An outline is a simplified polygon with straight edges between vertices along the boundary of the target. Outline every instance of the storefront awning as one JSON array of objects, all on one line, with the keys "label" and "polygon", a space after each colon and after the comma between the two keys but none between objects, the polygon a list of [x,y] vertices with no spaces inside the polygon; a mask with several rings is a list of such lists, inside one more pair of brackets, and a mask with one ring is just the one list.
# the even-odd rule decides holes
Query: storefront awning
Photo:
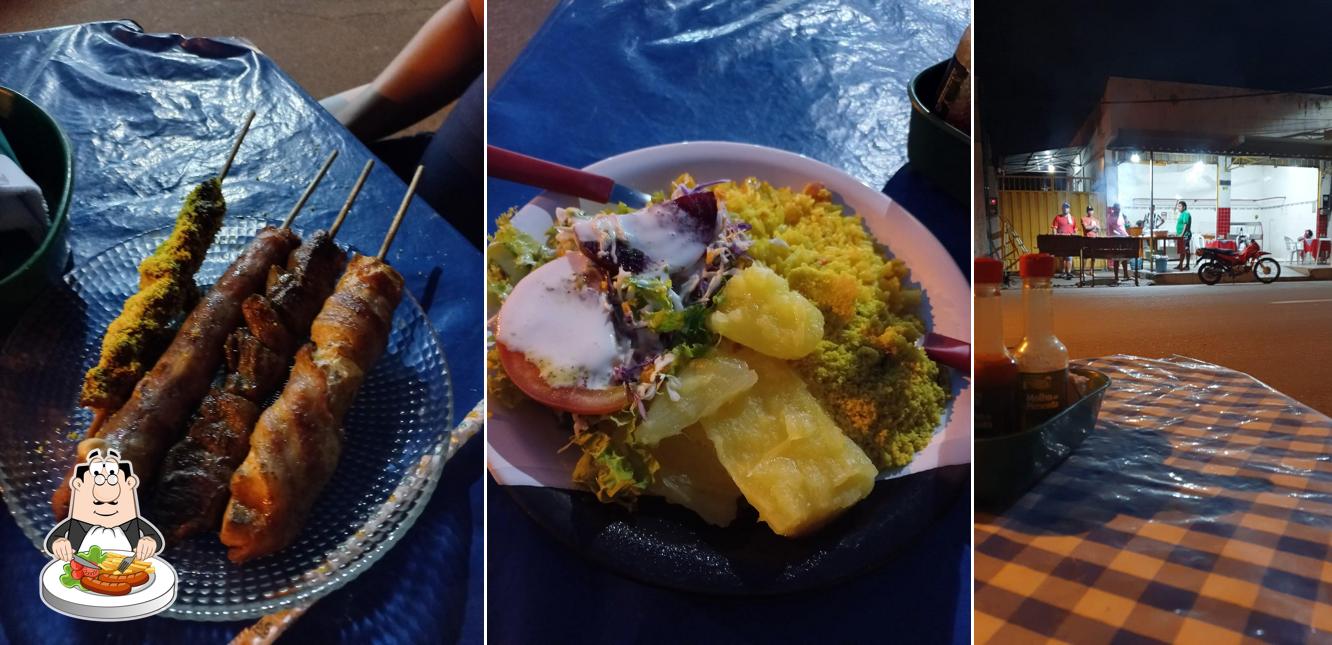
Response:
[{"label": "storefront awning", "polygon": [[1114,150],[1152,151],[1235,156],[1253,156],[1283,158],[1321,159],[1332,159],[1332,141],[1239,135],[1212,135],[1142,130],[1120,129],[1107,142],[1106,149]]}]

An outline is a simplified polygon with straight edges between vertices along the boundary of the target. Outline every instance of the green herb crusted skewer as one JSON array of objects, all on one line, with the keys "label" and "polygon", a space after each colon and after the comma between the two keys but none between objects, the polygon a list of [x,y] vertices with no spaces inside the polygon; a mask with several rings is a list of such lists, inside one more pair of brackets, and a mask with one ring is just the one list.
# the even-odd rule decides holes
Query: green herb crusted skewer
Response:
[{"label": "green herb crusted skewer", "polygon": [[219,176],[204,180],[191,191],[179,213],[172,233],[156,250],[139,265],[139,290],[127,299],[119,316],[110,323],[103,338],[99,362],[86,373],[80,403],[94,411],[91,433],[128,399],[134,387],[172,340],[177,322],[187,313],[197,299],[198,290],[193,277],[201,265],[226,213],[226,207],[222,192],[222,183],[250,126],[255,113],[249,112]]}]

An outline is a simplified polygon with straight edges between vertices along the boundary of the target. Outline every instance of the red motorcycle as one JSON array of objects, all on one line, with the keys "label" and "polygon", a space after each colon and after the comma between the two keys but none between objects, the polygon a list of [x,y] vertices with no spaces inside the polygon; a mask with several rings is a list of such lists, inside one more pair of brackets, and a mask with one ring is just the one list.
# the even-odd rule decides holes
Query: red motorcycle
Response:
[{"label": "red motorcycle", "polygon": [[1198,249],[1197,254],[1200,258],[1198,273],[1200,279],[1204,284],[1213,285],[1219,282],[1222,277],[1229,276],[1233,279],[1251,271],[1259,282],[1270,284],[1279,278],[1281,271],[1280,265],[1268,252],[1262,251],[1258,243],[1250,238],[1242,251],[1211,248]]}]

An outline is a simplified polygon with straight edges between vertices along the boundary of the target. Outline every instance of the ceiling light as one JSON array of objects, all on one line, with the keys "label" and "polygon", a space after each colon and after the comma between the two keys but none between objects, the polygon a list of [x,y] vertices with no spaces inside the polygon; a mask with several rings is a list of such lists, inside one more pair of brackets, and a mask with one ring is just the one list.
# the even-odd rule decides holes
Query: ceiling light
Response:
[{"label": "ceiling light", "polygon": [[1137,163],[1141,161],[1141,158],[1139,154],[1135,152],[1131,156],[1131,160],[1133,163]]}]

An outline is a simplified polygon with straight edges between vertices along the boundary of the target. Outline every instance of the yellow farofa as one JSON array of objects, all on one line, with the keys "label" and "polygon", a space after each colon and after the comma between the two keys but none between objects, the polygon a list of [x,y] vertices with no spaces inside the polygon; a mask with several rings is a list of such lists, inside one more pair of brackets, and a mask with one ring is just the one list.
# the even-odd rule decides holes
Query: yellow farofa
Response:
[{"label": "yellow farofa", "polygon": [[[772,186],[751,178],[740,183],[727,183],[714,188],[729,213],[752,226],[750,256],[786,278],[791,287],[818,305],[825,315],[825,338],[810,356],[795,362],[803,378],[842,430],[881,468],[904,467],[929,441],[939,421],[948,394],[940,384],[939,367],[914,345],[925,329],[916,312],[922,300],[919,290],[902,287],[908,273],[904,262],[882,258],[857,215],[845,215],[825,188],[813,184],[802,192]],[[680,180],[692,186],[693,180],[686,175]]]}]

